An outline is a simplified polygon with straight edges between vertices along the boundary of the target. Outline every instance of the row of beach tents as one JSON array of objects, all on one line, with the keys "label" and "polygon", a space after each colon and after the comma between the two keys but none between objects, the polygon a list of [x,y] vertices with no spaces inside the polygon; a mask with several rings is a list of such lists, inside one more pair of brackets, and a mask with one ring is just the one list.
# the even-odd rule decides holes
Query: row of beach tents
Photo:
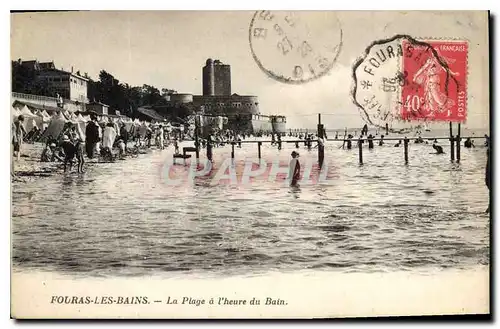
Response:
[{"label": "row of beach tents", "polygon": [[[85,134],[87,122],[91,120],[90,115],[77,114],[67,111],[60,111],[56,112],[51,115],[44,110],[36,110],[32,111],[25,105],[21,108],[12,107],[11,110],[13,122],[17,121],[19,116],[23,114],[24,120],[23,125],[27,133],[36,128],[43,132],[42,139],[49,137],[57,138],[63,131],[67,123],[69,122],[75,125],[79,135],[85,140]],[[106,116],[98,116],[98,122],[101,126],[109,123],[113,124],[116,131],[119,132],[122,125],[125,125],[126,130],[132,134],[138,133],[143,139],[147,133],[148,127],[154,128],[157,124],[153,124],[149,122],[125,117],[113,118]],[[177,127],[173,126],[169,123],[165,123],[164,126],[167,131],[178,130],[183,130],[183,127]]]}]

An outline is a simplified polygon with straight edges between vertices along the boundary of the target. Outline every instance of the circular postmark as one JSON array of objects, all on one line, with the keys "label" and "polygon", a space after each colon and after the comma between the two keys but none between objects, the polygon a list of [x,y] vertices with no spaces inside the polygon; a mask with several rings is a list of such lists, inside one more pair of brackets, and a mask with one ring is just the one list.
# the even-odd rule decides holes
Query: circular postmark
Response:
[{"label": "circular postmark", "polygon": [[362,117],[367,123],[380,128],[384,128],[395,121],[401,122],[422,121],[464,121],[466,116],[466,84],[468,43],[463,40],[419,40],[407,35],[397,35],[388,39],[375,41],[366,48],[364,55],[353,64],[353,82],[352,99],[360,110]]},{"label": "circular postmark", "polygon": [[258,66],[270,77],[281,82],[291,84],[302,84],[320,78],[329,72],[334,65],[342,47],[342,30],[338,19],[334,12],[325,12],[311,11],[297,12],[275,11],[257,11],[252,18],[249,29],[249,42],[252,55]]}]

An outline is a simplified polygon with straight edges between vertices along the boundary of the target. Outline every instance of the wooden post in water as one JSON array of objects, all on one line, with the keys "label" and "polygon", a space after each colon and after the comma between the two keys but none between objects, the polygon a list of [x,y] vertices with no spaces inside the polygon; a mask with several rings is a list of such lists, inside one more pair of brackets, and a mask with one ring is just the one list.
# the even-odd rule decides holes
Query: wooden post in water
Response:
[{"label": "wooden post in water", "polygon": [[[324,160],[324,145],[321,145],[319,142],[318,144],[318,163],[320,168],[322,167]],[[317,128],[318,130],[317,135],[318,133],[318,139],[323,139],[324,134],[323,133],[323,126],[321,123],[321,115],[322,114],[318,113],[318,124]]]},{"label": "wooden post in water", "polygon": [[458,127],[458,133],[456,137],[456,149],[457,163],[459,163],[461,158],[461,152],[460,154],[461,144],[461,139],[460,135],[461,125],[459,122]]},{"label": "wooden post in water", "polygon": [[196,158],[198,164],[199,156],[200,147],[199,142],[199,135],[198,130],[199,128],[198,123],[198,119],[196,115],[195,117],[195,139],[196,157]]},{"label": "wooden post in water", "polygon": [[261,159],[261,148],[262,142],[259,141],[258,144],[258,158]]},{"label": "wooden post in water", "polygon": [[449,125],[450,141],[450,157],[451,161],[453,161],[455,160],[454,153],[454,138],[452,132],[452,124],[450,121]]},{"label": "wooden post in water", "polygon": [[359,164],[363,164],[363,160],[362,149],[361,136],[358,140],[359,157]]},{"label": "wooden post in water", "polygon": [[408,164],[408,147],[409,141],[407,137],[405,137],[404,140],[404,154],[405,164]]},{"label": "wooden post in water", "polygon": [[234,151],[235,143],[233,142],[231,142],[232,151],[231,152],[231,159],[234,160]]}]

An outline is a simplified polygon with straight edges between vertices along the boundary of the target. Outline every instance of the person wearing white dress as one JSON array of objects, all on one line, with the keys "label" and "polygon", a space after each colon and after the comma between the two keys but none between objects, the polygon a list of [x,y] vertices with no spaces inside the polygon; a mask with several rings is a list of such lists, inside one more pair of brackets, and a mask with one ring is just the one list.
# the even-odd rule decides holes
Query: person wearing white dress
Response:
[{"label": "person wearing white dress", "polygon": [[102,135],[102,147],[103,151],[107,153],[108,155],[112,155],[112,150],[117,134],[117,133],[112,123],[108,123],[104,129]]}]

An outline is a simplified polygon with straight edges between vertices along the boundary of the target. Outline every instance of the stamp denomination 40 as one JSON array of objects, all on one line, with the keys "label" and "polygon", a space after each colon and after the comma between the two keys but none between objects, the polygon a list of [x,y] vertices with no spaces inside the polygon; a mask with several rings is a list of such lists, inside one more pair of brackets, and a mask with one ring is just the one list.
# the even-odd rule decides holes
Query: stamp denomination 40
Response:
[{"label": "stamp denomination 40", "polygon": [[361,111],[364,119],[375,126],[381,127],[396,120],[409,121],[415,120],[432,121],[465,121],[466,117],[467,93],[467,63],[468,45],[467,41],[447,40],[418,40],[402,34],[386,40],[376,41],[367,48],[364,56],[355,63],[353,69],[354,86],[353,91],[353,101]]}]

